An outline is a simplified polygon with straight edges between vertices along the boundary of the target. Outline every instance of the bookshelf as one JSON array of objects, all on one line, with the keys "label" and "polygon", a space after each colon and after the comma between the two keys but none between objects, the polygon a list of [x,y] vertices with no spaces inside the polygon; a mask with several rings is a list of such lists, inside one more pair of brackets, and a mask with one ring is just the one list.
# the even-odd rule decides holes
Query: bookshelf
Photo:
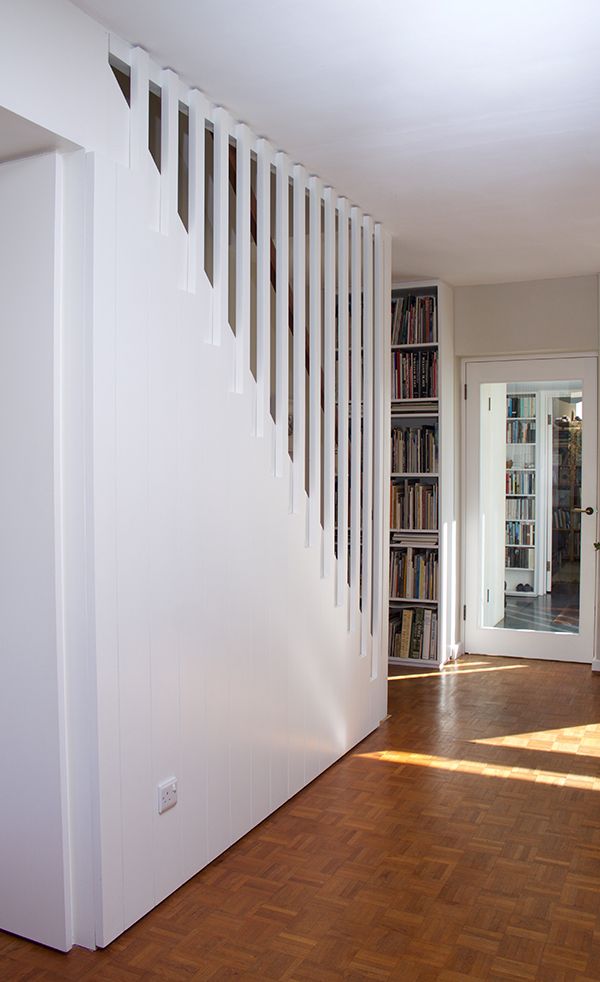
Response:
[{"label": "bookshelf", "polygon": [[440,485],[440,335],[438,287],[431,284],[393,289],[391,302],[390,413],[391,432],[390,457],[389,627],[388,654],[391,664],[440,663],[441,612]]},{"label": "bookshelf", "polygon": [[517,597],[536,593],[537,517],[536,507],[539,475],[538,470],[538,432],[537,421],[538,397],[535,392],[506,394],[506,451],[505,560],[505,595]]}]

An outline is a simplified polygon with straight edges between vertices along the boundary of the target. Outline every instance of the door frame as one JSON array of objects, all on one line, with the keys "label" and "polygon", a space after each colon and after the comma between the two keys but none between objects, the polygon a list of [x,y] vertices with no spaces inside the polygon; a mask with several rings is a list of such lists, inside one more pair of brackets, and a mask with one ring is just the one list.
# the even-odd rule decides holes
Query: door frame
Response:
[{"label": "door frame", "polygon": [[[508,353],[488,355],[461,356],[460,361],[460,390],[457,394],[460,402],[460,550],[460,566],[459,581],[461,610],[459,654],[465,651],[466,626],[467,576],[466,550],[467,546],[467,456],[466,437],[467,419],[466,415],[467,389],[467,368],[469,364],[478,363],[559,359],[593,359],[596,365],[596,394],[597,410],[596,443],[597,470],[596,477],[596,540],[600,540],[600,355],[598,351],[588,350],[584,351],[541,351],[513,354]],[[597,555],[594,570],[594,622],[592,636],[592,647],[591,672],[600,673],[600,638],[599,585],[598,564],[600,557],[600,550]],[[497,657],[519,657],[500,653]]]}]

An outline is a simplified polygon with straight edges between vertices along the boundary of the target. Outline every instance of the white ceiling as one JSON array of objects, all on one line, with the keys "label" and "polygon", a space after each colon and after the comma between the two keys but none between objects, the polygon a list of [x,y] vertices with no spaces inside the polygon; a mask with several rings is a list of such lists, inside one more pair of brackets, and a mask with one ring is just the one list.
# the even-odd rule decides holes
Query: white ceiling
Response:
[{"label": "white ceiling", "polygon": [[0,107],[0,163],[23,157],[55,150],[65,151],[75,149],[75,145],[52,132],[29,121],[20,116]]},{"label": "white ceiling", "polygon": [[453,284],[496,282],[592,273],[600,269],[600,2],[594,0],[270,0],[73,0],[125,39],[145,46],[163,66],[170,66],[216,101],[386,224],[394,235],[394,278],[438,276]]}]

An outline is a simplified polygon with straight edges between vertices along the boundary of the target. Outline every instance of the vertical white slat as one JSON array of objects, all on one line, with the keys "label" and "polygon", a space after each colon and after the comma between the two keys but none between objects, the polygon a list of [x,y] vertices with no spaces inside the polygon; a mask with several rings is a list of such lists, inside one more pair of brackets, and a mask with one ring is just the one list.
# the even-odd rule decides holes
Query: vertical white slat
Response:
[{"label": "vertical white slat", "polygon": [[349,481],[349,341],[349,212],[347,199],[341,197],[338,202],[338,432],[337,537],[338,549],[336,604],[340,606],[346,603],[348,598],[348,539],[349,517],[348,487]]},{"label": "vertical white slat", "polygon": [[336,247],[335,238],[336,195],[333,189],[326,188],[324,194],[324,298],[323,346],[324,358],[323,372],[324,384],[324,420],[323,485],[324,489],[323,510],[324,544],[323,571],[325,576],[330,576],[333,567],[334,553],[335,492],[335,295]]},{"label": "vertical white slat", "polygon": [[178,200],[178,124],[180,84],[177,74],[168,68],[161,72],[161,163],[160,186],[160,230],[162,234],[168,235],[177,216]]},{"label": "vertical white slat", "polygon": [[294,512],[299,512],[305,497],[306,433],[305,419],[306,367],[306,171],[302,165],[295,165],[293,172],[293,293],[293,321],[294,325],[293,346],[293,476],[292,507]]},{"label": "vertical white slat", "polygon": [[261,138],[257,144],[257,368],[257,401],[256,430],[257,436],[262,437],[265,432],[267,418],[270,410],[270,358],[271,312],[270,248],[271,244],[270,221],[270,186],[273,152],[269,142]]},{"label": "vertical white slat", "polygon": [[313,546],[321,542],[321,427],[322,415],[321,392],[322,385],[321,370],[321,217],[322,186],[319,178],[311,177],[309,181],[310,202],[309,221],[309,321],[310,339],[309,378],[309,545]]},{"label": "vertical white slat", "polygon": [[235,391],[242,393],[247,380],[249,369],[250,309],[251,246],[250,231],[250,131],[246,125],[240,123],[236,128],[236,142],[237,148],[236,171],[237,176],[236,189],[236,342]]},{"label": "vertical white slat", "polygon": [[371,620],[373,639],[371,678],[377,678],[379,673],[379,654],[382,644],[382,621],[385,615],[383,592],[383,565],[386,552],[384,545],[384,519],[386,511],[387,495],[384,479],[386,460],[389,455],[389,426],[387,440],[384,425],[384,397],[385,385],[384,362],[384,274],[383,231],[380,222],[374,225],[374,292],[373,357],[373,506],[372,591]]},{"label": "vertical white slat", "polygon": [[362,263],[361,240],[362,214],[356,206],[351,211],[351,404],[351,469],[350,480],[351,498],[350,521],[350,568],[351,624],[356,628],[359,608],[360,590],[361,502],[361,449],[362,355],[361,351],[362,317],[361,310],[362,288]]},{"label": "vertical white slat", "polygon": [[285,461],[288,455],[289,375],[289,161],[284,153],[278,152],[275,157],[276,173],[276,362],[276,423],[275,472],[277,476],[283,476]]},{"label": "vertical white slat", "polygon": [[146,51],[138,47],[133,47],[131,54],[130,102],[130,167],[134,169],[140,169],[146,161],[148,153],[149,106],[149,74],[150,70],[149,57]]},{"label": "vertical white slat", "polygon": [[229,198],[229,138],[231,130],[231,121],[228,113],[223,108],[217,108],[214,112],[214,253],[213,280],[213,319],[212,342],[217,345],[221,342],[223,328],[228,322],[228,302],[229,292],[228,269],[229,227],[228,202]]},{"label": "vertical white slat", "polygon": [[363,222],[363,419],[362,532],[363,539],[362,558],[362,587],[361,654],[365,656],[370,655],[372,638],[371,629],[372,540],[373,449],[373,220],[366,215]]},{"label": "vertical white slat", "polygon": [[[387,675],[388,644],[389,632],[389,553],[390,531],[390,505],[391,461],[390,444],[391,422],[391,267],[392,241],[389,233],[382,231],[383,258],[383,328],[383,416],[384,464],[382,473],[383,489],[383,501],[382,602],[382,614],[380,648],[380,672],[383,677]],[[380,719],[386,714],[383,710]]]},{"label": "vertical white slat", "polygon": [[195,293],[204,274],[205,192],[205,127],[208,104],[202,93],[193,89],[189,94],[188,102],[189,108],[189,181],[188,254],[188,290]]}]

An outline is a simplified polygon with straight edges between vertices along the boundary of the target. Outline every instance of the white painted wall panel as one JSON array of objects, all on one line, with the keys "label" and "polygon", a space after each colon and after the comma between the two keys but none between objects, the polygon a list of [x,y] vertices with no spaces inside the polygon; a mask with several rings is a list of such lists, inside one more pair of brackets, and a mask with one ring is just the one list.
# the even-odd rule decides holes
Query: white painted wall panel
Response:
[{"label": "white painted wall panel", "polygon": [[60,590],[55,525],[57,466],[55,426],[58,375],[59,325],[55,304],[58,269],[57,237],[58,163],[53,154],[0,166],[0,211],[4,233],[0,238],[0,295],[2,299],[0,335],[0,457],[3,465],[0,486],[0,661],[3,673],[0,688],[0,773],[10,784],[10,797],[0,813],[0,927],[62,950],[71,946],[66,843],[66,766],[64,742],[63,655],[57,620],[57,594]]},{"label": "white painted wall panel", "polygon": [[65,0],[0,0],[0,105],[89,150],[95,150],[124,163],[128,158],[128,110],[108,63],[108,31]]}]

